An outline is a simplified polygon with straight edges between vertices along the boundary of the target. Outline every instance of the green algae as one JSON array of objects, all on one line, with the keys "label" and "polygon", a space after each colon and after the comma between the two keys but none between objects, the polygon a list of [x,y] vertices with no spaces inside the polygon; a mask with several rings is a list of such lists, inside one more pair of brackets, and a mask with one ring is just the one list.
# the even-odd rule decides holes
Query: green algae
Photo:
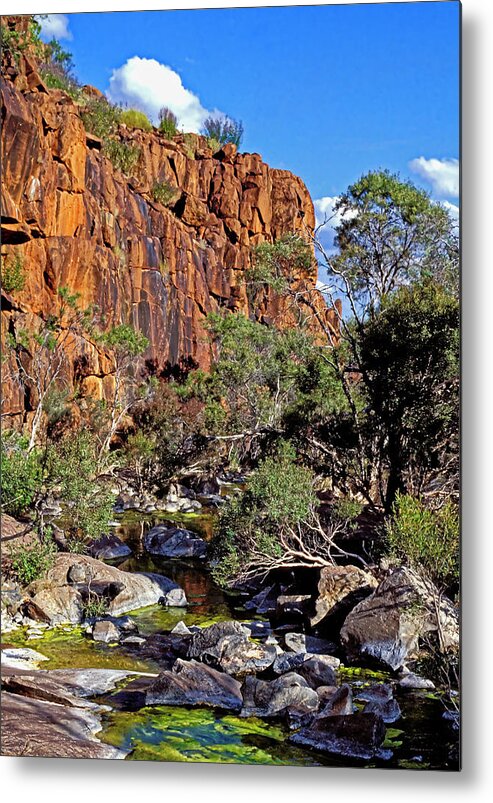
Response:
[{"label": "green algae", "polygon": [[159,670],[157,666],[152,660],[143,660],[130,654],[126,654],[116,645],[110,645],[95,641],[84,635],[82,626],[74,626],[70,629],[64,626],[46,630],[42,636],[34,640],[27,639],[25,629],[21,629],[8,634],[8,643],[15,647],[32,647],[50,659],[43,663],[43,669],[88,668],[100,668],[123,669],[139,672],[154,672]]},{"label": "green algae", "polygon": [[289,732],[278,725],[270,725],[257,718],[243,719],[230,715],[221,716],[210,710],[201,708],[193,709],[159,706],[141,709],[138,713],[114,712],[106,716],[102,732],[98,735],[101,740],[131,751],[128,759],[166,761],[318,766],[321,762],[318,758],[286,743]]},{"label": "green algae", "polygon": [[[346,666],[341,664],[337,670],[341,679],[349,681],[356,679],[358,680],[376,682],[374,681],[384,682],[388,680],[391,674],[382,670],[376,670],[358,666]],[[365,687],[368,683],[364,683],[360,684]]]}]

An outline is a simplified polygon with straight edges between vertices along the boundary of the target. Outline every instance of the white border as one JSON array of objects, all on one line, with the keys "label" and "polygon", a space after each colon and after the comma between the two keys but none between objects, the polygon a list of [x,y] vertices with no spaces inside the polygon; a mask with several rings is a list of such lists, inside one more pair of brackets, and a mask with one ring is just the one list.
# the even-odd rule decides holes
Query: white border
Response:
[{"label": "white border", "polygon": [[[398,803],[415,803],[418,795],[424,800],[481,803],[490,796],[493,782],[491,678],[493,633],[490,613],[493,532],[487,526],[491,518],[491,486],[493,394],[493,364],[491,343],[493,291],[493,221],[491,155],[493,147],[492,105],[493,53],[493,3],[489,0],[464,0],[463,5],[463,346],[463,571],[464,621],[463,625],[464,699],[463,771],[459,774],[394,771],[258,767],[61,760],[0,758],[3,800],[83,803],[105,801],[131,803],[146,798],[171,803],[184,801],[254,803],[309,803],[320,796],[322,801],[381,803],[396,794]],[[64,13],[84,11],[213,7],[256,6],[262,4],[251,0],[241,2],[142,0],[138,3],[122,0],[2,0],[2,13]],[[295,3],[272,0],[268,5],[291,5]],[[296,5],[323,4],[314,0]]]}]

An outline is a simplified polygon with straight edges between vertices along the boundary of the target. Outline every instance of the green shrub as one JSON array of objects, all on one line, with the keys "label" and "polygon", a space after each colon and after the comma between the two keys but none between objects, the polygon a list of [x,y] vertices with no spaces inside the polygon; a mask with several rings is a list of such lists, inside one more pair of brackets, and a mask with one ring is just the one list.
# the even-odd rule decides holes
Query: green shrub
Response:
[{"label": "green shrub", "polygon": [[177,133],[177,129],[178,121],[176,116],[168,107],[163,107],[159,113],[159,131],[168,139],[172,139]]},{"label": "green shrub", "polygon": [[121,108],[111,103],[104,97],[92,97],[87,100],[85,107],[81,110],[81,116],[86,129],[90,133],[100,138],[105,142],[110,137],[116,133],[122,114]]},{"label": "green shrub", "polygon": [[108,601],[105,597],[101,597],[90,591],[88,598],[82,605],[83,618],[87,620],[101,617],[107,614],[109,605]]},{"label": "green shrub", "polygon": [[33,17],[30,21],[26,32],[21,32],[13,29],[7,24],[2,23],[0,27],[1,35],[1,43],[2,49],[10,53],[15,64],[19,64],[20,56],[28,50],[33,51],[37,58],[42,58],[46,47],[43,43],[40,37],[41,31],[41,26]]},{"label": "green shrub", "polygon": [[1,283],[2,287],[6,292],[11,293],[23,290],[25,286],[26,276],[22,257],[18,254],[6,257],[3,261],[1,277]]},{"label": "green shrub", "polygon": [[194,159],[195,155],[196,139],[194,135],[189,133],[183,135],[185,153],[190,159]]},{"label": "green shrub", "polygon": [[144,112],[134,109],[123,110],[120,117],[120,122],[131,128],[138,128],[147,132],[152,131],[153,126]]},{"label": "green shrub", "polygon": [[154,184],[152,190],[152,194],[155,201],[160,203],[166,206],[168,204],[173,200],[176,195],[176,188],[174,187],[166,181],[162,181]]},{"label": "green shrub", "polygon": [[215,139],[222,145],[229,143],[235,144],[238,148],[240,146],[244,131],[242,122],[228,117],[214,117],[210,116],[205,121],[203,127],[205,136]]},{"label": "green shrub", "polygon": [[1,446],[1,475],[2,497],[2,510],[10,515],[17,517],[26,512],[33,504],[41,488],[42,482],[42,470],[40,453],[36,450],[27,451],[27,439],[21,437],[14,433],[3,435]]},{"label": "green shrub", "polygon": [[58,443],[49,445],[47,456],[47,479],[51,487],[55,488],[67,511],[64,526],[68,539],[76,539],[83,542],[87,539],[98,538],[106,532],[113,510],[114,498],[110,491],[96,482],[97,462],[97,443],[88,431],[83,431],[71,436],[67,436]]},{"label": "green shrub", "polygon": [[140,156],[140,150],[138,146],[132,146],[122,141],[114,139],[109,139],[104,144],[104,152],[108,157],[112,163],[114,168],[128,175],[137,163]]},{"label": "green shrub", "polygon": [[54,557],[56,553],[56,549],[50,537],[46,536],[43,542],[37,541],[28,546],[21,545],[11,548],[10,553],[11,566],[12,572],[22,586],[26,586],[43,576],[53,565]]},{"label": "green shrub", "polygon": [[213,576],[220,585],[229,585],[239,576],[264,559],[281,558],[284,551],[278,535],[286,528],[294,527],[300,522],[308,520],[316,504],[316,497],[313,487],[313,472],[295,462],[295,451],[289,443],[281,440],[275,453],[262,461],[247,483],[246,491],[240,496],[233,497],[221,510],[214,540],[214,557]]},{"label": "green shrub", "polygon": [[219,151],[221,147],[221,144],[218,139],[209,136],[208,138],[207,136],[207,143],[208,147],[212,150],[213,154]]},{"label": "green shrub", "polygon": [[393,507],[392,516],[386,526],[389,553],[392,558],[403,562],[438,586],[448,588],[459,580],[459,514],[457,506],[449,501],[437,510],[428,509],[420,500],[408,495],[398,495]]}]

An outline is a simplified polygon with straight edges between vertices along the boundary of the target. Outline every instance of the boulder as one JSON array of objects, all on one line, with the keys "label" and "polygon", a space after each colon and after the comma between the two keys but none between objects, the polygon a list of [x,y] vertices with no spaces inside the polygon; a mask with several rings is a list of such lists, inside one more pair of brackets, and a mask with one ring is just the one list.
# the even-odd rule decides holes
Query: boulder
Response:
[{"label": "boulder", "polygon": [[332,642],[322,639],[300,633],[286,633],[284,638],[286,649],[293,652],[298,653],[325,654],[331,654],[337,650],[337,646]]},{"label": "boulder", "polygon": [[97,540],[92,541],[89,547],[89,552],[92,557],[101,560],[118,560],[129,556],[132,552],[129,546],[122,541],[117,535],[113,534],[103,536]]},{"label": "boulder", "polygon": [[363,710],[364,713],[376,713],[380,715],[385,723],[389,724],[398,720],[401,716],[401,711],[397,702],[393,698],[393,692],[391,684],[375,684],[359,692],[355,699],[358,701],[364,701],[366,704]]},{"label": "boulder", "polygon": [[94,641],[106,643],[111,643],[118,642],[120,637],[120,631],[112,621],[106,620],[99,620],[94,625],[92,631],[92,637]]},{"label": "boulder", "polygon": [[240,710],[242,705],[241,684],[229,675],[197,661],[185,661],[181,659],[177,659],[171,671],[163,671],[147,690],[145,700],[147,705],[171,705],[176,706],[187,705],[200,705],[236,711]]},{"label": "boulder", "polygon": [[305,679],[311,688],[316,689],[320,686],[336,686],[336,675],[334,669],[324,662],[314,656],[304,661],[298,670],[299,674]]},{"label": "boulder", "polygon": [[193,634],[190,641],[187,654],[187,658],[196,658],[229,674],[240,676],[260,672],[271,666],[276,658],[277,654],[276,646],[270,644],[254,642],[249,639],[250,631],[237,622],[230,621],[217,623],[198,632]]},{"label": "boulder", "polygon": [[[388,575],[371,595],[356,606],[347,617],[341,631],[341,641],[345,648],[348,659],[355,662],[373,660],[386,667],[397,670],[416,654],[420,637],[437,630],[437,615],[433,596],[424,583],[414,572],[406,568],[399,568]],[[458,614],[451,602],[442,597],[439,607],[440,626],[445,648],[452,651],[458,650],[459,642]]]},{"label": "boulder", "polygon": [[323,686],[316,689],[321,702],[322,707],[320,713],[320,717],[349,715],[353,713],[353,700],[351,687],[347,684],[343,684],[339,687],[329,686]]},{"label": "boulder", "polygon": [[333,671],[337,670],[340,665],[340,659],[330,655],[306,653],[283,652],[276,657],[272,667],[274,673],[280,675],[293,670],[297,671],[307,661],[315,659],[326,667]]},{"label": "boulder", "polygon": [[1,652],[1,663],[2,671],[7,667],[13,670],[28,670],[37,669],[40,663],[49,660],[49,658],[38,652],[29,648],[21,647],[23,648],[5,647]]},{"label": "boulder", "polygon": [[306,680],[300,675],[294,672],[290,672],[272,681],[267,681],[247,676],[242,690],[243,692],[244,704],[240,716],[244,717],[255,716],[266,718],[288,716],[291,722],[304,717],[314,715],[319,705],[319,698],[316,692],[310,688]]},{"label": "boulder", "polygon": [[330,714],[321,714],[308,726],[301,729],[289,737],[289,742],[305,747],[310,747],[321,752],[331,755],[336,755],[354,759],[368,760],[376,756],[385,737],[385,725],[382,718],[378,714],[357,712],[349,715],[334,716]]},{"label": "boulder", "polygon": [[[184,592],[177,584],[165,577],[157,574],[137,574],[123,571],[88,556],[61,553],[56,556],[53,566],[48,571],[45,579],[33,583],[26,589],[27,597],[25,605],[28,613],[32,618],[39,619],[53,625],[68,623],[78,623],[84,619],[84,606],[87,599],[97,596],[106,600],[106,610],[109,615],[118,616],[134,609],[151,605],[163,600],[166,605],[180,607],[186,606],[187,602]],[[74,573],[78,576],[90,577],[90,581],[74,582]]]},{"label": "boulder", "polygon": [[353,565],[344,566],[328,566],[321,569],[318,587],[319,595],[315,604],[315,615],[310,619],[310,623],[313,627],[329,616],[345,617],[353,607],[370,594],[377,587],[378,583],[372,575]]},{"label": "boulder", "polygon": [[312,595],[281,595],[277,598],[276,605],[276,616],[281,619],[285,620],[290,619],[298,620],[307,616],[312,600]]},{"label": "boulder", "polygon": [[182,528],[170,527],[163,525],[157,525],[150,530],[144,537],[144,546],[147,552],[156,556],[168,558],[205,558],[207,551],[207,544],[200,536],[193,532]]},{"label": "boulder", "polygon": [[431,690],[435,689],[435,685],[432,680],[422,677],[411,672],[409,672],[400,679],[398,683],[399,688],[405,690]]}]

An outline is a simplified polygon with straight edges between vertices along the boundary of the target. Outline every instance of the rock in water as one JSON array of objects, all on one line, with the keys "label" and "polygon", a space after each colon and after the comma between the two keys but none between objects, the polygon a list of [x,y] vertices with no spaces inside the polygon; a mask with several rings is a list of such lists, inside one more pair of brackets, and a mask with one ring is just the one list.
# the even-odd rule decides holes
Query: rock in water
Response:
[{"label": "rock in water", "polygon": [[[183,607],[188,604],[183,590],[175,583],[162,575],[150,573],[137,574],[123,571],[88,556],[60,553],[56,557],[44,580],[36,581],[25,590],[29,598],[26,604],[30,616],[53,624],[78,623],[84,619],[84,601],[93,594],[106,600],[108,615],[118,616],[132,610],[154,604],[162,599],[167,606]],[[78,576],[91,577],[90,581],[68,584],[67,579],[69,575],[73,578],[74,572]],[[75,572],[75,567],[81,568],[81,572]]]},{"label": "rock in water", "polygon": [[119,537],[113,534],[103,536],[89,545],[89,551],[92,557],[101,560],[114,560],[123,559],[133,553],[129,546],[122,541]]},{"label": "rock in water", "polygon": [[315,749],[328,754],[342,756],[354,759],[371,759],[376,755],[385,737],[385,726],[382,718],[378,714],[357,712],[356,714],[336,716],[322,714],[314,720],[310,726],[303,728],[289,737],[289,741],[295,744]]},{"label": "rock in water", "polygon": [[305,679],[295,672],[290,672],[272,681],[267,681],[247,676],[243,687],[244,703],[241,713],[242,717],[256,716],[265,718],[287,716],[292,720],[315,714],[319,705],[319,698],[316,692],[310,688]]},{"label": "rock in water", "polygon": [[250,640],[250,631],[237,622],[230,621],[217,623],[198,632],[193,634],[188,649],[187,657],[196,658],[229,674],[240,676],[260,672],[271,666],[276,658],[277,652],[275,645],[258,643]]},{"label": "rock in water", "polygon": [[[386,577],[372,595],[357,605],[347,617],[341,631],[341,641],[344,646],[349,660],[357,662],[373,659],[393,670],[397,670],[416,653],[420,636],[437,631],[437,617],[433,598],[423,582],[408,568],[399,568]],[[446,649],[456,651],[459,645],[458,615],[451,602],[443,597],[439,609],[440,625]]]},{"label": "rock in water", "polygon": [[195,533],[189,530],[161,525],[157,525],[150,530],[144,538],[144,546],[147,552],[153,555],[169,558],[205,558],[207,551],[207,545],[205,541]]},{"label": "rock in water", "polygon": [[106,620],[100,620],[95,623],[92,630],[92,636],[95,641],[107,643],[111,643],[118,642],[120,637],[120,632],[113,622]]},{"label": "rock in water", "polygon": [[239,682],[227,674],[194,660],[188,661],[177,659],[171,671],[166,671],[160,674],[156,680],[148,689],[146,695],[146,705],[201,705],[222,708],[227,710],[240,711],[242,704],[241,686]]},{"label": "rock in water", "polygon": [[353,565],[346,566],[328,566],[321,569],[318,587],[319,596],[315,604],[316,614],[309,620],[313,627],[329,616],[346,616],[352,608],[370,594],[377,587],[378,583],[372,575]]}]

